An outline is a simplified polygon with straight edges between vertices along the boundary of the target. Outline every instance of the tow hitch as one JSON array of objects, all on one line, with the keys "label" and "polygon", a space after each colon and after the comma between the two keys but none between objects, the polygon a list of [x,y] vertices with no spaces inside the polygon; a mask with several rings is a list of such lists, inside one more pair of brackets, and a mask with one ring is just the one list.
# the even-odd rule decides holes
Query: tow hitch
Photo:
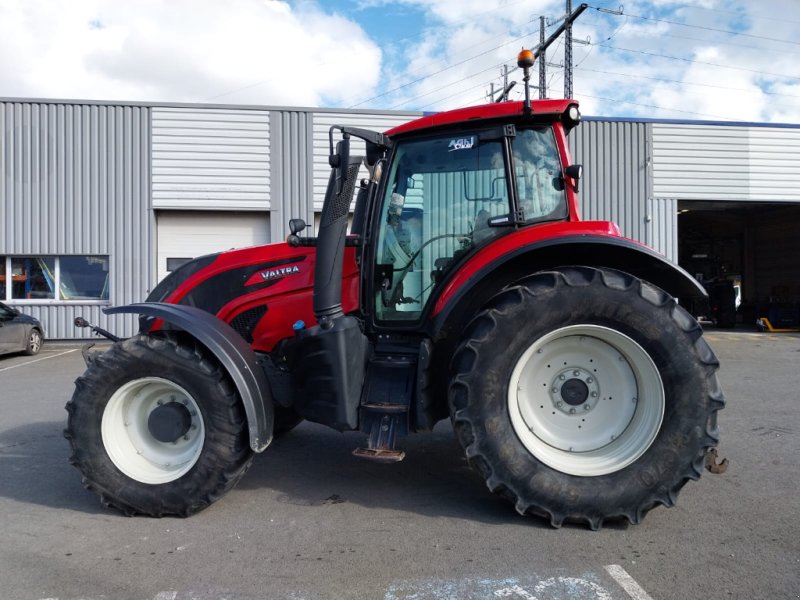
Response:
[{"label": "tow hitch", "polygon": [[713,474],[722,474],[726,472],[728,468],[729,462],[727,458],[724,458],[718,462],[718,453],[716,448],[711,448],[706,455],[705,464],[706,469]]},{"label": "tow hitch", "polygon": [[[73,322],[76,327],[81,328],[90,328],[93,333],[104,337],[113,342],[118,342],[121,338],[112,334],[106,330],[97,326],[94,326],[82,317],[76,317]],[[93,341],[82,346],[81,350],[82,356],[87,367],[93,362],[96,354],[103,353],[98,350],[93,351],[95,344]]]}]

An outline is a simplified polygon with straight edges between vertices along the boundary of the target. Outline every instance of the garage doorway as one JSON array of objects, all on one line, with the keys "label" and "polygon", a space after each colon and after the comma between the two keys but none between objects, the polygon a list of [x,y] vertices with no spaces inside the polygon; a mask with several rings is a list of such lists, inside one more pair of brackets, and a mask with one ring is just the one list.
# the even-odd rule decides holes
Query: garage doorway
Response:
[{"label": "garage doorway", "polygon": [[800,321],[800,203],[734,202],[682,201],[678,203],[678,263],[702,283],[709,293],[710,301],[707,305],[697,304],[691,307],[695,316],[721,327],[755,327],[756,318],[768,317],[775,327],[798,327]]},{"label": "garage doorway", "polygon": [[269,243],[270,239],[268,212],[158,211],[157,216],[157,272],[159,282],[170,272],[193,258],[204,255],[234,248],[239,248]]}]

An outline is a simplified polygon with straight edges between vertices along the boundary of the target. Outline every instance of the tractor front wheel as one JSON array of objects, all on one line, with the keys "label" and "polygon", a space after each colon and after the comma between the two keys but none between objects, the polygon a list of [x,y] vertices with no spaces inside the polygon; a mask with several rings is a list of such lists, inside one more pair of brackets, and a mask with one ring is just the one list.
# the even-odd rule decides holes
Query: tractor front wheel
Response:
[{"label": "tractor front wheel", "polygon": [[630,275],[607,269],[571,267],[537,274],[501,292],[471,322],[453,358],[449,400],[454,427],[472,465],[483,475],[490,489],[513,502],[518,512],[546,516],[554,527],[568,521],[583,522],[596,530],[607,519],[625,518],[636,524],[656,504],[671,506],[684,483],[701,475],[706,451],[717,444],[716,414],[724,403],[715,375],[718,363],[696,323],[667,293]]},{"label": "tractor front wheel", "polygon": [[97,357],[76,383],[76,391],[67,406],[69,417],[65,435],[73,448],[71,461],[82,472],[84,485],[99,495],[102,502],[127,514],[142,514],[157,517],[169,515],[188,516],[206,507],[235,485],[250,466],[253,456],[248,443],[247,423],[243,405],[228,374],[207,350],[189,336],[165,332],[151,335],[140,335],[113,345],[109,351]]}]

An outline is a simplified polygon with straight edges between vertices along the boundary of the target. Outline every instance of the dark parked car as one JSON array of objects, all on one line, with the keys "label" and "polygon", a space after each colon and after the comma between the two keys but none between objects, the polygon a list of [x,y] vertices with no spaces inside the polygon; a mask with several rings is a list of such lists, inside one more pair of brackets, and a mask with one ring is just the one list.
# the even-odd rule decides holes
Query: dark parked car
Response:
[{"label": "dark parked car", "polygon": [[8,353],[21,352],[30,355],[38,354],[44,339],[44,330],[39,320],[21,312],[0,302],[0,355]]}]

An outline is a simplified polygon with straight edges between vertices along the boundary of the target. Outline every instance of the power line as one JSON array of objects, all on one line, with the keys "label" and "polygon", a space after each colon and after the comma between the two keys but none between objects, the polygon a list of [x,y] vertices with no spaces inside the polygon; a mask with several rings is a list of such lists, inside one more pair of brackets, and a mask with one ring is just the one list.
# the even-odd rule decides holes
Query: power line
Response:
[{"label": "power line", "polygon": [[495,51],[509,44],[517,42],[531,35],[531,32],[503,43],[486,51],[480,53],[458,62],[452,64],[444,68],[403,84],[387,91],[372,97],[368,98],[348,107],[355,108],[366,103],[388,95],[406,87],[413,85],[429,78],[466,63],[470,61]]},{"label": "power line", "polygon": [[[400,103],[388,108],[388,110],[393,110],[401,106],[406,105],[413,101],[435,93],[444,89],[452,87],[456,82],[449,82],[448,84],[424,93],[407,99]],[[502,66],[503,62],[474,73],[464,79],[469,79],[484,72],[492,70]],[[502,77],[495,77],[487,82],[485,81],[478,85],[484,86],[488,83],[495,81]]]},{"label": "power line", "polygon": [[583,67],[579,67],[581,71],[586,71],[609,75],[615,75],[624,77],[670,83],[675,83],[686,86],[695,86],[719,89],[749,93],[758,93],[768,95],[795,98],[800,98],[800,95],[785,94],[765,91],[761,89],[753,89],[735,88],[724,86],[668,79],[645,76],[640,74],[634,74],[614,72],[594,69]]},{"label": "power line", "polygon": [[[528,0],[519,0],[508,4],[504,3],[493,8],[474,15],[468,19],[431,28],[422,29],[417,33],[389,40],[385,43],[388,45],[417,38],[427,33],[433,33],[440,30],[449,29],[473,22],[480,16],[495,12],[502,9],[504,10],[511,6],[516,6]],[[206,102],[259,86],[270,81],[270,79],[265,79],[203,99],[201,102]],[[320,67],[335,63],[341,59],[335,58],[318,64],[317,67]]]},{"label": "power line", "polygon": [[[422,106],[418,107],[417,106],[417,110],[421,110],[429,107],[444,101],[455,97],[460,96],[469,91],[478,88],[483,87],[487,84],[484,82],[462,89],[457,92],[439,99]],[[480,102],[485,99],[481,98],[477,101]]]},{"label": "power line", "polygon": [[[781,43],[791,44],[800,46],[800,42],[791,40],[785,40],[741,32],[709,27],[707,26],[695,25],[668,20],[649,17],[627,13],[622,13],[626,16],[638,19],[674,25],[684,27],[717,32],[733,35],[766,40]],[[591,7],[597,10],[603,12],[599,7]]]},{"label": "power line", "polygon": [[644,55],[680,61],[697,64],[701,64],[715,67],[756,73],[760,75],[769,75],[777,78],[790,79],[800,81],[800,77],[795,77],[783,74],[768,72],[756,69],[750,69],[743,67],[739,67],[684,58],[660,54],[639,50],[617,47],[602,43],[595,45],[613,50],[627,52],[636,53]]},{"label": "power line", "polygon": [[[725,14],[729,14],[739,17],[745,16],[740,12],[721,9],[716,9],[693,5],[685,4],[674,4],[674,8],[684,8]],[[783,23],[791,23],[800,25],[800,21],[793,20],[789,20],[782,18],[770,17],[758,15],[745,15],[749,18],[754,19],[777,21]]]},{"label": "power line", "polygon": [[577,94],[576,96],[598,99],[610,102],[634,105],[646,108],[663,110],[699,116],[708,117],[721,120],[728,120],[728,118],[718,115],[683,110],[664,107],[656,105],[645,104],[629,101],[605,97],[596,96],[588,94]]},{"label": "power line", "polygon": [[715,45],[721,45],[732,46],[740,48],[745,48],[753,50],[757,50],[761,52],[768,53],[778,52],[782,55],[800,55],[800,52],[795,52],[783,49],[766,48],[762,46],[756,46],[720,40],[714,40],[713,42],[707,39],[695,38],[688,36],[683,36],[665,33],[660,33],[659,36],[698,42],[705,44],[713,43]]}]

